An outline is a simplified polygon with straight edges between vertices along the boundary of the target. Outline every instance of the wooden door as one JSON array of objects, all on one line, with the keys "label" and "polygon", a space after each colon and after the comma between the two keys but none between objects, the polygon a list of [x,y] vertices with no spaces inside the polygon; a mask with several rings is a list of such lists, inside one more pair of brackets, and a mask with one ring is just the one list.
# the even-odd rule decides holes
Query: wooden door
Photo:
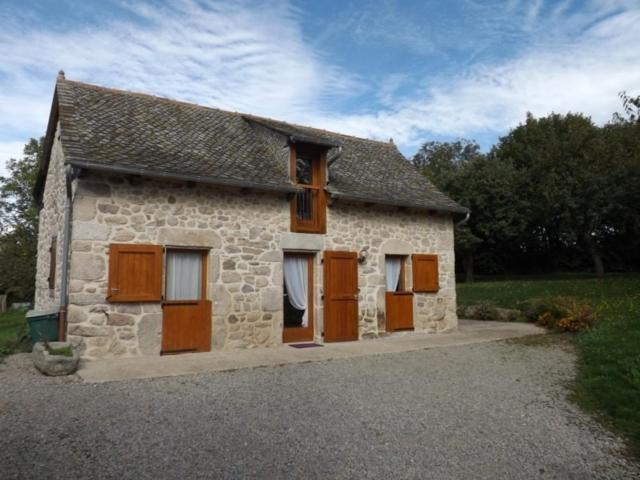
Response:
[{"label": "wooden door", "polygon": [[[406,256],[396,255],[388,255],[385,259],[385,282],[391,290],[387,290],[385,294],[385,325],[386,331],[413,330],[413,293],[407,290],[406,275]],[[394,281],[389,282],[390,268],[390,263],[395,263],[399,266],[398,281],[396,285],[388,285]]]},{"label": "wooden door", "polygon": [[209,300],[187,302],[172,302],[163,304],[163,321],[162,354],[211,351],[211,316],[212,306]]},{"label": "wooden door", "polygon": [[324,251],[324,341],[329,342],[350,341],[358,339],[358,283],[357,252]]},{"label": "wooden door", "polygon": [[[285,269],[283,277],[284,283],[283,289],[284,291],[283,303],[284,301],[284,316],[283,343],[313,341],[314,337],[314,304],[313,300],[314,284],[313,254],[285,253],[285,257],[297,257],[307,261],[307,290],[308,294],[307,307],[307,325],[303,326],[299,321],[301,320],[301,312],[296,312],[289,299],[286,286]],[[288,318],[288,314],[296,318],[292,319]]]},{"label": "wooden door", "polygon": [[206,251],[192,251],[180,249],[168,249],[166,258],[165,281],[165,298],[163,305],[162,354],[192,352],[205,352],[211,350],[211,325],[212,303],[206,297],[206,280],[207,260]]},{"label": "wooden door", "polygon": [[386,304],[386,331],[409,330],[413,329],[413,296],[412,292],[405,292],[386,292],[385,296]]}]

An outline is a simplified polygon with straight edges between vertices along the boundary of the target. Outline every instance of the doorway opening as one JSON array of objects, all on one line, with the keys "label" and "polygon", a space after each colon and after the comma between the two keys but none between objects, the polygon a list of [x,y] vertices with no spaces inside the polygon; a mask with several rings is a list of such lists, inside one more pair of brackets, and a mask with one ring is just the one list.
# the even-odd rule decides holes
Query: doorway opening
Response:
[{"label": "doorway opening", "polygon": [[314,309],[313,298],[314,284],[313,280],[314,272],[313,265],[314,255],[301,253],[285,253],[283,269],[283,318],[284,322],[283,335],[283,343],[306,341],[314,341]]}]

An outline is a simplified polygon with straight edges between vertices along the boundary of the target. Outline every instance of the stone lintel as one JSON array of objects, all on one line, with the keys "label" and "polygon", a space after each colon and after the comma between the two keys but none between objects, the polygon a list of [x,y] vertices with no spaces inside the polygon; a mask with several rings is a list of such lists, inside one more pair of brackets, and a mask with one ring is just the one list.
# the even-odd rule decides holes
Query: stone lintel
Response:
[{"label": "stone lintel", "polygon": [[296,233],[288,232],[282,234],[280,245],[282,250],[299,251],[320,251],[324,250],[324,235],[318,234]]}]

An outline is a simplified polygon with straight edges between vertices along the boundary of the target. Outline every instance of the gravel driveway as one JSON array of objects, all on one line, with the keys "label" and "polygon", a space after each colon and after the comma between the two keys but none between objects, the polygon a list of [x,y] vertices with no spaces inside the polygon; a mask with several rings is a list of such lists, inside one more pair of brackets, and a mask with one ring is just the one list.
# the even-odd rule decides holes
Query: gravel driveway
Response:
[{"label": "gravel driveway", "polygon": [[492,343],[281,367],[92,385],[79,383],[77,379],[46,379],[32,372],[26,355],[11,356],[0,368],[0,477],[5,478],[302,478],[339,478],[540,479],[639,478],[640,466],[624,459],[621,443],[566,400],[565,386],[573,374],[573,354],[567,345],[528,346],[512,342]]}]

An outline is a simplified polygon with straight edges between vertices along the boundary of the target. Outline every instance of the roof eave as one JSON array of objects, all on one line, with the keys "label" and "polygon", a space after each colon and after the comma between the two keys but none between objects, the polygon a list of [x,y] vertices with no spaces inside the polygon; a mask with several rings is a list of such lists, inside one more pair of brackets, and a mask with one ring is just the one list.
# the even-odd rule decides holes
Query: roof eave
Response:
[{"label": "roof eave", "polygon": [[302,189],[293,185],[282,184],[278,185],[274,184],[272,185],[250,181],[199,175],[183,174],[172,172],[166,172],[141,168],[99,164],[93,162],[76,160],[68,160],[68,164],[79,168],[96,171],[116,173],[128,175],[138,175],[146,177],[167,180],[190,181],[202,184],[242,188],[247,188],[265,191],[284,193],[296,193]]},{"label": "roof eave", "polygon": [[346,194],[336,191],[328,190],[329,194],[336,199],[361,203],[372,203],[376,204],[429,211],[434,211],[444,213],[466,215],[469,211],[469,209],[462,207],[452,207],[440,205],[425,205],[390,199],[384,199]]},{"label": "roof eave", "polygon": [[42,160],[39,165],[35,183],[33,189],[33,197],[38,208],[42,208],[42,199],[50,158],[52,148],[59,115],[57,84],[54,91],[50,113],[43,148]]}]

